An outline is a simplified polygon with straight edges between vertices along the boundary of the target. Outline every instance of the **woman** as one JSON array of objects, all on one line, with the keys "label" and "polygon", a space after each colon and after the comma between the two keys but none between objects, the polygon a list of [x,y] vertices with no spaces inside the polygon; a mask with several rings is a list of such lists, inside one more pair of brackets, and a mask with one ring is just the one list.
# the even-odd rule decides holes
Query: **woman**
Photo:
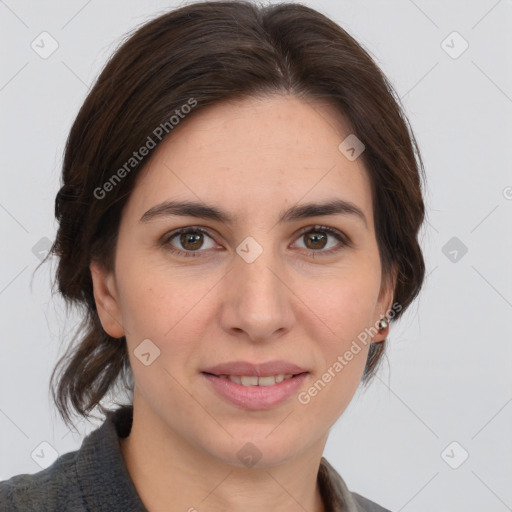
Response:
[{"label": "woman", "polygon": [[[52,391],[63,420],[70,426],[72,409],[85,418],[96,406],[107,415],[102,426],[87,436],[79,450],[60,456],[51,467],[32,475],[18,475],[0,484],[1,510],[216,511],[386,511],[383,507],[351,490],[322,455],[329,430],[347,407],[361,381],[367,385],[378,367],[392,320],[399,318],[418,294],[424,278],[424,262],[417,238],[424,216],[421,182],[423,167],[416,142],[390,84],[363,48],[338,25],[309,7],[291,3],[265,7],[239,1],[195,3],[164,14],[139,28],[118,50],[105,67],[78,114],[66,144],[61,188],[56,197],[57,237],[50,253],[60,258],[56,278],[61,295],[86,311],[76,345],[58,362],[63,368]],[[119,385],[130,401],[114,410],[106,410],[100,402]]]}]

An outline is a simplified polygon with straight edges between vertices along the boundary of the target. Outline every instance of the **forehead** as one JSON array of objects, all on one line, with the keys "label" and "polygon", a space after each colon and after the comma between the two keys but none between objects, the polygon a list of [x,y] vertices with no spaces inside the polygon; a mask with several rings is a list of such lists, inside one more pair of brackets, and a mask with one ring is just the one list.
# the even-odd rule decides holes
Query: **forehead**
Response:
[{"label": "forehead", "polygon": [[343,118],[331,105],[295,97],[278,95],[262,98],[252,98],[215,104],[196,112],[184,119],[160,145],[138,177],[136,186],[129,201],[131,211],[141,214],[156,203],[171,199],[202,201],[216,204],[232,211],[234,216],[242,218],[261,213],[262,205],[268,214],[301,201],[314,201],[329,197],[339,197],[355,203],[363,210],[370,222],[372,209],[370,182],[361,158],[350,161],[338,149],[339,144],[351,133]]}]

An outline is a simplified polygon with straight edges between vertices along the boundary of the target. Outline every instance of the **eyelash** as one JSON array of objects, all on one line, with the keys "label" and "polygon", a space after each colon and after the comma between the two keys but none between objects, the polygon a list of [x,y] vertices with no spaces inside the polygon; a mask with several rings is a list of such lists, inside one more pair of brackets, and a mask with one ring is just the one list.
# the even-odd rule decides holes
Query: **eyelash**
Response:
[{"label": "eyelash", "polygon": [[[352,245],[351,241],[345,234],[327,226],[319,225],[306,227],[301,229],[297,238],[298,239],[306,234],[311,233],[324,232],[334,237],[341,243],[341,247],[332,248],[326,251],[318,250],[307,250],[313,258],[318,255],[330,255],[340,250],[345,247],[351,247]],[[188,257],[199,257],[201,252],[206,252],[201,250],[193,251],[183,251],[175,248],[169,243],[176,237],[184,233],[202,234],[212,238],[211,234],[206,230],[199,227],[190,226],[188,227],[180,228],[164,236],[161,243],[170,253]]]}]

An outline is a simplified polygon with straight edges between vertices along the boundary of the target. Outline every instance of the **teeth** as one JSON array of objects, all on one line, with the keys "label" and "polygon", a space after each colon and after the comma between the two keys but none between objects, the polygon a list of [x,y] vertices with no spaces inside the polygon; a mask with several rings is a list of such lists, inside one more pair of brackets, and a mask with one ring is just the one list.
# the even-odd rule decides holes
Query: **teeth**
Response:
[{"label": "teeth", "polygon": [[264,377],[259,377],[258,381],[258,385],[261,386],[271,386],[275,384],[276,384],[276,378],[273,376],[268,376]]},{"label": "teeth", "polygon": [[223,375],[219,377],[226,378],[236,383],[246,386],[271,386],[284,380],[291,378],[294,374],[277,374],[279,375],[271,376],[260,377],[254,376],[237,376],[231,375],[227,376]]},{"label": "teeth", "polygon": [[241,376],[240,378],[241,382],[240,383],[245,386],[254,386],[258,385],[258,377],[256,376]]}]

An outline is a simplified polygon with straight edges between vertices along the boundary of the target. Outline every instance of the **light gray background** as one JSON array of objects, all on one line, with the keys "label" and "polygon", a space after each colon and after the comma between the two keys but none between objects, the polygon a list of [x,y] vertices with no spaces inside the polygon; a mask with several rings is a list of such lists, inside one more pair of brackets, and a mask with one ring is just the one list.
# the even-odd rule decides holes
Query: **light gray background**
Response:
[{"label": "light gray background", "polygon": [[[511,339],[512,301],[512,162],[512,3],[506,0],[452,1],[441,0],[351,1],[320,0],[303,2],[322,11],[347,29],[373,56],[400,94],[424,157],[428,181],[426,196],[428,219],[421,236],[428,274],[421,296],[390,332],[387,363],[366,393],[358,393],[332,431],[324,454],[352,489],[395,511],[512,511],[512,346]],[[84,435],[101,423],[77,423],[79,434],[68,431],[49,402],[48,377],[76,325],[76,317],[67,318],[60,297],[50,297],[50,273],[56,266],[48,264],[32,275],[47,238],[53,240],[56,228],[53,213],[65,140],[72,123],[93,81],[125,33],[178,3],[170,1],[82,0],[44,2],[0,0],[0,33],[3,60],[0,72],[1,150],[0,224],[2,231],[2,263],[0,269],[0,303],[2,334],[0,368],[0,481],[21,472],[33,473],[42,469],[30,455],[36,450],[48,465],[55,455],[45,441],[60,455],[80,447]],[[49,32],[60,47],[44,60],[30,46],[43,30]],[[469,43],[469,48],[457,58],[450,57],[441,44],[455,30]],[[442,249],[454,236],[469,249],[453,262]],[[446,40],[453,52],[461,48],[459,40]],[[470,457],[456,469],[449,466],[459,464],[466,450]]]}]

